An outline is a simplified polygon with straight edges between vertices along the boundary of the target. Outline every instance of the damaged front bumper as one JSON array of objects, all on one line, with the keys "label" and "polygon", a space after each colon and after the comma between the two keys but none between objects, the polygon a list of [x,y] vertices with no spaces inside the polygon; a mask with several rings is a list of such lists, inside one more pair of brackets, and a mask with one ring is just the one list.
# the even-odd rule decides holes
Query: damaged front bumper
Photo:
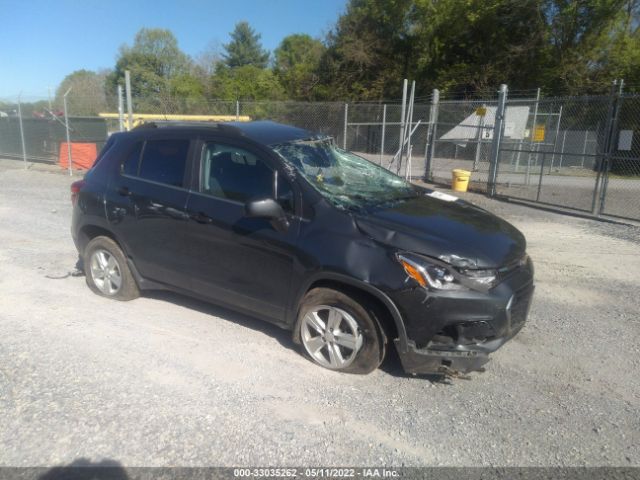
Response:
[{"label": "damaged front bumper", "polygon": [[527,266],[486,294],[471,292],[457,294],[431,295],[428,302],[408,302],[409,298],[420,298],[420,291],[402,292],[407,337],[405,343],[396,338],[395,343],[404,371],[411,374],[463,374],[480,370],[489,361],[489,354],[495,351],[516,335],[523,327],[529,312],[534,290],[532,264]]},{"label": "damaged front bumper", "polygon": [[489,354],[495,351],[519,332],[524,325],[524,321],[511,330],[507,336],[476,345],[452,345],[448,348],[417,348],[413,342],[409,342],[405,350],[401,352],[399,340],[395,340],[403,368],[406,373],[413,374],[464,374],[475,371],[482,371],[482,367],[489,361]]}]

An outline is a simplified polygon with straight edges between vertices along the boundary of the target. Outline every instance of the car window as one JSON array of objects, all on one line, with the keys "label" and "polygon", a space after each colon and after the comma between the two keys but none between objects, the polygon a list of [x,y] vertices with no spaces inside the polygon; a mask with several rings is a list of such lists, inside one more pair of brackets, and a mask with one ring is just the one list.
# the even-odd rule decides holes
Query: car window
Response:
[{"label": "car window", "polygon": [[144,179],[179,187],[183,186],[187,157],[189,146],[189,140],[185,139],[172,139],[170,140],[151,140],[146,142],[142,156],[141,163],[138,176]]},{"label": "car window", "polygon": [[121,165],[121,173],[125,175],[136,176],[138,175],[138,171],[140,156],[142,149],[143,142],[141,141],[136,143],[126,156],[124,160]]},{"label": "car window", "polygon": [[114,135],[110,136],[105,144],[98,154],[94,163],[92,167],[97,165],[106,155],[112,148],[115,144],[116,143]]},{"label": "car window", "polygon": [[203,193],[226,199],[244,202],[254,198],[274,198],[274,171],[254,154],[241,148],[217,143],[205,143],[202,155],[202,170],[201,189]]}]

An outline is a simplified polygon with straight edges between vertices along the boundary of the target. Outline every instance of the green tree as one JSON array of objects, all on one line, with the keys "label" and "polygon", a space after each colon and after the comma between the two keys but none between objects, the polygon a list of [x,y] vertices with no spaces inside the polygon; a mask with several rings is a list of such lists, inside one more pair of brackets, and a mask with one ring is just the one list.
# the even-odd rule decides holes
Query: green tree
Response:
[{"label": "green tree", "polygon": [[63,96],[70,87],[72,89],[67,98],[67,103],[69,114],[76,116],[91,116],[103,112],[107,109],[107,101],[105,93],[105,86],[106,74],[93,72],[88,70],[77,70],[66,76],[57,88],[55,102],[58,106],[63,104]]},{"label": "green tree", "polygon": [[192,63],[189,57],[179,49],[177,40],[169,30],[143,28],[136,35],[134,42],[131,47],[125,45],[121,47],[114,71],[108,78],[107,85],[109,92],[114,92],[118,85],[124,85],[125,70],[129,70],[131,75],[131,87],[134,100],[134,107],[147,113],[158,111],[166,113],[168,109],[173,108],[171,94],[177,91],[176,85],[183,79],[191,78]]},{"label": "green tree", "polygon": [[224,100],[243,100],[247,101],[270,100],[280,100],[285,98],[284,91],[273,72],[269,69],[265,69],[252,65],[245,65],[245,66],[234,68],[223,67],[219,68],[212,80],[212,90],[216,98]]},{"label": "green tree", "polygon": [[224,45],[224,50],[223,59],[226,66],[233,68],[251,65],[260,68],[266,68],[269,58],[269,52],[263,49],[260,41],[261,35],[256,33],[247,22],[240,22],[236,24],[234,31],[231,34],[231,41]]},{"label": "green tree", "polygon": [[512,90],[542,87],[545,93],[574,94],[599,91],[617,75],[635,83],[640,71],[639,35],[637,29],[640,23],[639,0],[351,0],[327,38],[327,49],[318,68],[321,84],[314,90],[324,92],[326,98],[382,99],[399,97],[402,77],[417,79],[418,96],[428,95],[432,88],[439,88],[449,94],[465,95],[483,91],[494,92],[500,83],[507,83]]},{"label": "green tree", "polygon": [[546,44],[547,30],[541,0],[453,0],[436,4],[423,0],[418,3],[414,13],[415,64],[414,77],[420,79],[421,94],[426,94],[434,87],[462,94],[488,90],[495,91],[500,83],[506,83],[513,89],[526,89],[540,86],[541,76],[540,66],[546,61],[547,49]]},{"label": "green tree", "polygon": [[314,100],[314,89],[320,80],[317,73],[325,48],[322,42],[304,34],[294,34],[284,38],[274,53],[275,59],[274,72],[282,85],[289,99],[304,100]]},{"label": "green tree", "polygon": [[569,94],[587,93],[592,89],[598,90],[603,81],[611,78],[610,72],[603,69],[603,64],[600,60],[610,52],[616,31],[624,20],[622,14],[625,0],[590,0],[586,1],[568,0],[547,0],[542,7],[548,22],[549,55],[542,67],[546,74],[543,82],[547,92]]}]

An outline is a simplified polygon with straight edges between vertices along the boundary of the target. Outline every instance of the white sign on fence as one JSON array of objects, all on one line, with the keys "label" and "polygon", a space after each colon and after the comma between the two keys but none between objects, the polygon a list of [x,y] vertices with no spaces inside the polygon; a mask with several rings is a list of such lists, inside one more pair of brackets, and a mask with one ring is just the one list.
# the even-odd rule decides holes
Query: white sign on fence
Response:
[{"label": "white sign on fence", "polygon": [[621,130],[619,133],[618,142],[618,146],[617,151],[630,151],[632,148],[633,130]]}]

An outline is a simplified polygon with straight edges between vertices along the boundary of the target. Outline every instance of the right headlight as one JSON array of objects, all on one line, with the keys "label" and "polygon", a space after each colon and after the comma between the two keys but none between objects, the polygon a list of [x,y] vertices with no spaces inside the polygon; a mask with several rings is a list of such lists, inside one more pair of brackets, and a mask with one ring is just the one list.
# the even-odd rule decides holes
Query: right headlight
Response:
[{"label": "right headlight", "polygon": [[403,267],[408,276],[414,280],[423,287],[438,290],[464,290],[468,288],[484,291],[488,290],[497,284],[498,280],[497,271],[492,269],[465,269],[457,268],[443,262],[407,253],[397,253],[396,258]]}]

